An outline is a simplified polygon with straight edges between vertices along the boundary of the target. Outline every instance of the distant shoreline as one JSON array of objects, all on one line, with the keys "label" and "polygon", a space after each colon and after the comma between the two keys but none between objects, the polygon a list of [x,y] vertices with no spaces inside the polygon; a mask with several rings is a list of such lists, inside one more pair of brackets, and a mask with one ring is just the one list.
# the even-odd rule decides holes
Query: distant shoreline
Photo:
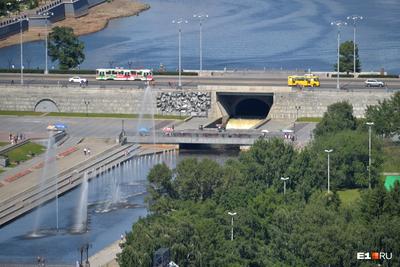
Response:
[{"label": "distant shoreline", "polygon": [[[105,2],[89,9],[89,13],[83,17],[75,18],[67,18],[59,22],[53,23],[51,27],[59,26],[72,27],[76,36],[81,36],[97,32],[107,27],[110,20],[123,17],[127,17],[137,15],[141,12],[149,9],[151,7],[147,4],[140,3],[135,0],[114,0],[111,2]],[[34,41],[45,40],[45,28],[32,28],[23,33],[23,43]],[[20,35],[17,34],[0,41],[0,48],[2,48],[18,44],[20,43]]]}]

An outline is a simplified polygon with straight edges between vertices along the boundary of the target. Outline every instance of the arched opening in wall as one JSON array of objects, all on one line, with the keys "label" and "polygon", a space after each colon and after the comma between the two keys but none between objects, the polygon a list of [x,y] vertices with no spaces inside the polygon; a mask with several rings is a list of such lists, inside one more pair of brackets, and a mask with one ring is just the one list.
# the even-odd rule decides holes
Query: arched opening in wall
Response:
[{"label": "arched opening in wall", "polygon": [[254,118],[261,119],[266,118],[269,112],[270,108],[270,106],[265,102],[259,99],[253,98],[246,98],[238,103],[236,106],[234,113],[234,117],[237,118]]},{"label": "arched opening in wall", "polygon": [[53,100],[49,99],[41,99],[35,106],[34,111],[37,112],[60,112],[58,107],[57,106],[57,105]]}]

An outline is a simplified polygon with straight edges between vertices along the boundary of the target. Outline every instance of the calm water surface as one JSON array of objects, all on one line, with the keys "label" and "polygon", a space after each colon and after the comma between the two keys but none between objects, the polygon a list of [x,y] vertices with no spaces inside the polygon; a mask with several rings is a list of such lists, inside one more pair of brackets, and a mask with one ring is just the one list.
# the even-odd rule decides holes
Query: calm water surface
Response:
[{"label": "calm water surface", "polygon": [[92,255],[120,238],[121,234],[131,230],[132,223],[148,214],[144,200],[147,182],[146,177],[150,168],[156,163],[165,162],[170,168],[174,168],[179,161],[188,157],[195,157],[199,159],[210,158],[221,164],[229,158],[237,156],[237,151],[216,150],[208,151],[181,151],[177,153],[166,153],[162,155],[135,158],[120,167],[91,180],[88,189],[88,215],[89,221],[87,234],[72,234],[69,230],[73,227],[77,204],[80,198],[80,186],[59,198],[59,232],[55,232],[56,222],[56,205],[54,200],[43,206],[40,211],[41,221],[39,229],[47,234],[40,238],[29,238],[29,234],[32,233],[37,209],[21,217],[0,229],[0,264],[13,263],[35,263],[37,256],[45,257],[47,263],[61,263],[74,264],[80,257],[79,248],[88,242],[91,246],[88,254]]},{"label": "calm water surface", "polygon": [[[188,25],[183,25],[182,34],[182,65],[184,69],[199,69],[199,24],[191,18],[193,14],[201,12],[209,14],[209,19],[204,23],[203,62],[204,69],[248,69],[306,69],[331,70],[336,58],[336,28],[330,25],[331,21],[343,19],[352,14],[362,15],[366,18],[359,23],[357,36],[363,70],[378,70],[382,67],[393,73],[400,73],[400,4],[398,0],[239,0],[147,0],[152,9],[135,16],[111,21],[106,29],[96,33],[81,37],[86,47],[86,59],[80,68],[93,68],[119,66],[127,67],[129,61],[134,66],[152,67],[156,70],[161,62],[170,70],[176,70],[178,59],[178,40],[177,27],[170,21],[181,17],[189,20]],[[33,42],[25,45],[25,65],[31,67],[44,67],[44,42]],[[0,50],[0,67],[8,67],[9,62],[19,67],[19,46],[14,46]],[[342,40],[349,40],[353,38],[352,27],[346,27],[342,33]]]}]

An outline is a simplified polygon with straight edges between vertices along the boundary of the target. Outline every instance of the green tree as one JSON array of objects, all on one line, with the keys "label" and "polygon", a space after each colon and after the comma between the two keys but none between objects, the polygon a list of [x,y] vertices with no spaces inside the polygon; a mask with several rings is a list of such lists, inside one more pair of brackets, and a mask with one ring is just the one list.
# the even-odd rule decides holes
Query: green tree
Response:
[{"label": "green tree", "polygon": [[327,111],[325,112],[321,121],[316,127],[313,134],[317,137],[325,135],[331,135],[346,129],[352,130],[356,129],[356,119],[353,115],[353,108],[351,104],[345,101],[339,102],[328,106]]},{"label": "green tree", "polygon": [[48,43],[49,51],[49,55],[52,61],[58,60],[59,62],[60,69],[65,70],[77,67],[77,66],[83,62],[85,58],[84,51],[84,43],[77,38],[74,34],[73,29],[69,27],[57,27],[59,26],[53,28],[53,31],[49,35]]},{"label": "green tree", "polygon": [[[354,70],[354,45],[353,41],[346,41],[340,45],[340,55],[339,59],[340,63],[340,72],[353,72]],[[356,71],[359,72],[361,71],[361,64],[359,58],[358,51],[358,47],[357,43],[355,47],[356,49]],[[337,71],[337,63],[335,63],[334,66],[335,71]]]},{"label": "green tree", "polygon": [[172,198],[176,198],[176,193],[173,187],[172,178],[172,172],[164,162],[163,164],[159,164],[153,167],[150,171],[147,178],[148,178],[149,184],[147,188],[149,195],[147,201],[149,204],[149,209],[154,212],[159,213],[170,211],[173,207],[171,202]]},{"label": "green tree", "polygon": [[[331,184],[332,188],[343,188],[368,187],[368,136],[367,132],[353,131],[341,131],[335,135],[325,136],[317,139],[313,145],[312,149],[315,151],[315,155],[319,158],[318,162],[322,162],[321,166],[317,166],[316,172],[320,173],[321,167],[325,168],[324,175],[320,179],[326,180],[327,175],[326,170],[327,154],[323,151],[326,149],[333,149],[333,151],[330,155],[330,170]],[[382,157],[382,143],[374,136],[372,136],[373,147],[371,151],[373,160],[371,166],[371,181],[372,185],[376,185],[379,179],[379,174],[383,160]]]},{"label": "green tree", "polygon": [[368,106],[366,112],[366,120],[374,122],[375,124],[373,128],[377,133],[387,137],[390,137],[396,135],[400,135],[400,92],[396,92],[390,99],[381,101],[376,105]]},{"label": "green tree", "polygon": [[291,164],[295,157],[295,152],[292,145],[284,142],[282,139],[274,138],[273,139],[259,140],[254,144],[248,152],[244,153],[240,156],[240,160],[242,163],[243,169],[243,173],[245,173],[250,180],[258,181],[267,186],[278,186],[282,184],[280,178],[286,175]]}]

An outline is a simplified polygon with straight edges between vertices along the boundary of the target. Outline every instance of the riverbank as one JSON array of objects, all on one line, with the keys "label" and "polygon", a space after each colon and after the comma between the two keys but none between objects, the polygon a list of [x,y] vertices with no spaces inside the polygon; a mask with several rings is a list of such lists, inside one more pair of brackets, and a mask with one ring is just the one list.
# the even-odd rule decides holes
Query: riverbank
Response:
[{"label": "riverbank", "polygon": [[[96,32],[105,28],[110,20],[112,19],[137,15],[141,12],[150,8],[151,7],[147,4],[140,3],[134,0],[114,0],[110,2],[106,2],[89,9],[89,13],[83,17],[75,18],[66,18],[66,19],[52,24],[51,27],[59,26],[70,27],[74,28],[74,33],[79,36]],[[46,31],[45,28],[30,28],[29,30],[23,33],[23,38],[24,42],[36,41],[39,40],[44,40]],[[6,47],[20,43],[20,35],[18,34],[0,41],[0,48]]]}]

